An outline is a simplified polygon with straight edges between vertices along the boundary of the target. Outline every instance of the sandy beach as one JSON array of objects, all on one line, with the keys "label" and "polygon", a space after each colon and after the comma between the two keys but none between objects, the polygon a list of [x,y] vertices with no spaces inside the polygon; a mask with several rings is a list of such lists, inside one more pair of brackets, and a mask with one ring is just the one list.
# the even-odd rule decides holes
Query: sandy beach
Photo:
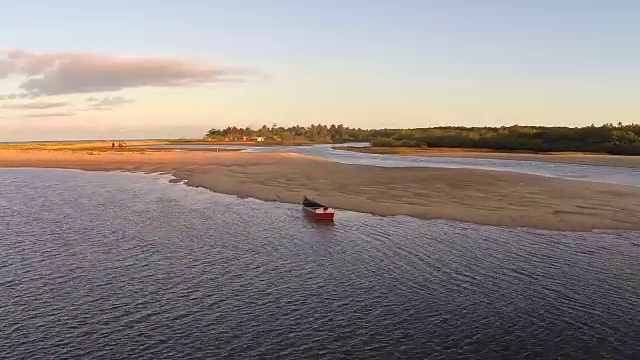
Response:
[{"label": "sandy beach", "polygon": [[424,219],[447,219],[480,224],[571,231],[590,231],[596,229],[613,229],[640,230],[640,190],[634,187],[568,180],[505,172],[461,169],[389,168],[339,164],[297,154],[183,151],[123,152],[93,152],[26,150],[1,150],[0,155],[0,167],[23,167],[77,169],[91,171],[122,171],[169,174],[191,186],[202,187],[219,193],[251,197],[264,200],[299,203],[304,193],[336,208],[386,216],[395,215],[406,215]]}]

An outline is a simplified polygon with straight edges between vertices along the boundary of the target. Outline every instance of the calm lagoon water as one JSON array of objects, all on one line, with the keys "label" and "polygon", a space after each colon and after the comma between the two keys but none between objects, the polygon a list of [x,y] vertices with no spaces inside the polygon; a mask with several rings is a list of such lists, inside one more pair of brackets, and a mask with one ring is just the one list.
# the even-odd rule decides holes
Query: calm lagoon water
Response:
[{"label": "calm lagoon water", "polygon": [[406,217],[379,217],[340,211],[333,226],[308,223],[297,206],[236,198],[167,182],[167,176],[37,169],[0,169],[0,359],[70,358],[123,359],[270,358],[418,358],[441,359],[468,358],[498,359],[531,358],[636,358],[640,352],[640,232],[567,233],[482,226],[446,221],[423,221]]}]

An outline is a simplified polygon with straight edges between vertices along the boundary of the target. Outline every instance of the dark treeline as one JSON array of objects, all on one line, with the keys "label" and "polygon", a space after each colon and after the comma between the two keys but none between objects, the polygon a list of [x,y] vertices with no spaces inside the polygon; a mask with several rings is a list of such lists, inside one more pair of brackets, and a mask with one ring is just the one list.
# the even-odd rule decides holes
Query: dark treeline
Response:
[{"label": "dark treeline", "polygon": [[211,128],[205,136],[205,139],[210,140],[245,141],[253,139],[257,137],[261,137],[268,141],[294,142],[335,143],[358,141],[369,141],[368,130],[350,128],[341,124],[337,125],[311,125],[306,127],[302,126],[281,127],[274,124],[270,127],[265,125],[258,129],[253,129],[249,127],[243,128],[229,126],[223,129]]},{"label": "dark treeline", "polygon": [[369,141],[373,146],[386,147],[440,147],[463,148],[482,148],[500,150],[538,151],[542,152],[559,151],[598,152],[627,155],[640,155],[640,124],[624,125],[620,123],[618,125],[608,124],[597,126],[593,125],[581,128],[525,126],[493,127],[446,127],[403,129],[356,129],[338,125],[312,125],[307,127],[297,126],[285,128],[274,125],[270,127],[264,126],[259,129],[229,127],[221,130],[211,129],[205,138],[215,139],[238,140],[243,137],[248,138],[260,136],[269,140],[284,141],[332,142]]},{"label": "dark treeline", "polygon": [[640,125],[619,125],[607,124],[600,126],[589,126],[580,128],[516,126],[492,128],[488,127],[444,127],[403,130],[375,130],[368,132],[372,146],[446,147],[459,148],[481,148],[501,150],[519,150],[544,152],[557,151],[600,152],[612,154],[635,155],[640,155]]}]

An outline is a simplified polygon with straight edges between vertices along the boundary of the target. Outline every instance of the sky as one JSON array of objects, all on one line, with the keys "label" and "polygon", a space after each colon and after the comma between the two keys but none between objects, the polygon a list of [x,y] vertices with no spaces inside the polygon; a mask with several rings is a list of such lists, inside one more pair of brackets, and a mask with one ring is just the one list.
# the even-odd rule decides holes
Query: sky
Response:
[{"label": "sky", "polygon": [[540,125],[579,126],[609,122],[640,123],[640,1],[552,0],[231,0],[132,1],[0,0],[0,141],[200,137],[211,127],[237,126],[335,124],[366,128],[394,127]]}]

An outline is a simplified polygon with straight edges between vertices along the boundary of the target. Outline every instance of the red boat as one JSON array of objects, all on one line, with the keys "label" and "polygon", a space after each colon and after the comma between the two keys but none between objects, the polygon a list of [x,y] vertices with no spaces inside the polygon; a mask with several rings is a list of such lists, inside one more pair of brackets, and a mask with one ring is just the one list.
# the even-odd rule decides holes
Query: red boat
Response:
[{"label": "red boat", "polygon": [[314,220],[323,221],[333,221],[335,213],[335,209],[328,207],[313,200],[308,199],[305,195],[302,204],[304,213],[309,217]]}]

